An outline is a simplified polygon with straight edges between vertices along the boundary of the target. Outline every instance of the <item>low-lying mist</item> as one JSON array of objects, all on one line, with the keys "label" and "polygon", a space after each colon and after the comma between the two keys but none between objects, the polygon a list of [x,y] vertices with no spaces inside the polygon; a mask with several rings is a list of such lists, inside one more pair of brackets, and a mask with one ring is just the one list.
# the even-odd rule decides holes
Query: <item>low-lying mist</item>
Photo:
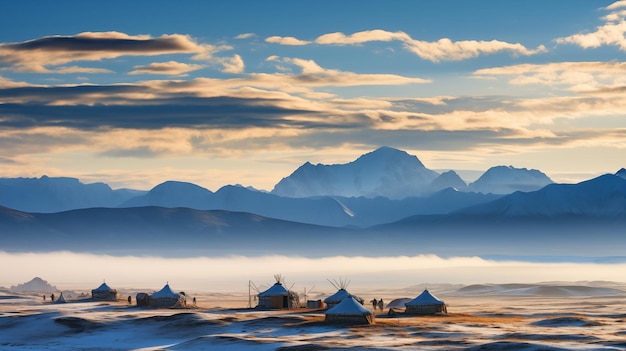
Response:
[{"label": "low-lying mist", "polygon": [[446,258],[430,255],[387,257],[330,257],[316,258],[277,256],[249,257],[240,256],[177,258],[99,255],[69,252],[33,253],[14,253],[0,252],[0,265],[5,268],[0,276],[0,286],[8,287],[28,281],[35,277],[41,277],[60,289],[88,290],[97,287],[104,280],[111,286],[117,288],[137,288],[159,290],[167,281],[175,289],[187,291],[231,292],[236,291],[247,291],[249,279],[261,287],[274,283],[273,274],[282,274],[287,286],[299,290],[316,285],[318,291],[331,291],[335,290],[326,280],[341,277],[350,279],[350,289],[369,288],[402,288],[425,283],[445,283],[464,284],[487,283],[530,283],[546,281],[623,281],[626,263],[550,262],[534,262],[499,259],[491,260],[478,257],[456,257]]}]

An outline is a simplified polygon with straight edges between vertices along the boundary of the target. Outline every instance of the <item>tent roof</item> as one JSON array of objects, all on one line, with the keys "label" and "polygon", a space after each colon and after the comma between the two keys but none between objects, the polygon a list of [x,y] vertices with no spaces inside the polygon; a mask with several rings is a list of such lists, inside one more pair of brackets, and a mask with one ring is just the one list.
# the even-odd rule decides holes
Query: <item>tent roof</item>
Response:
[{"label": "tent roof", "polygon": [[342,288],[343,289],[340,289],[334,294],[324,299],[324,303],[327,303],[340,302],[347,298],[352,296],[348,291]]},{"label": "tent roof", "polygon": [[151,298],[179,298],[181,295],[177,293],[174,293],[169,286],[169,284],[166,284],[161,290],[151,295]]},{"label": "tent roof", "polygon": [[272,296],[286,296],[289,294],[286,288],[279,282],[278,282],[273,285],[273,286],[266,290],[258,294],[259,297]]},{"label": "tent roof", "polygon": [[441,305],[446,303],[432,295],[426,288],[421,294],[412,300],[406,303],[406,306],[409,306],[414,305],[412,306],[421,305]]},{"label": "tent roof", "polygon": [[112,291],[115,289],[110,288],[106,283],[102,283],[98,288],[92,290],[95,291],[99,291],[97,292],[104,291]]},{"label": "tent roof", "polygon": [[63,295],[62,291],[60,295],[58,298],[54,303],[65,303],[67,302],[63,296]]},{"label": "tent roof", "polygon": [[345,299],[340,303],[326,312],[327,315],[369,315],[373,313],[363,306],[352,297],[350,297]]}]

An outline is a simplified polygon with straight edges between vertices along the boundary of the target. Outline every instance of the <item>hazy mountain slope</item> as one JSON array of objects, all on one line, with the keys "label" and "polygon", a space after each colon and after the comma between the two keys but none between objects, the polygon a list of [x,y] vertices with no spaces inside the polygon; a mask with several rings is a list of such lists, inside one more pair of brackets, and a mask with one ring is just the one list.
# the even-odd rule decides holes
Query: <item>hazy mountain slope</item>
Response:
[{"label": "hazy mountain slope", "polygon": [[393,200],[381,197],[373,198],[354,198],[334,197],[337,201],[342,203],[354,215],[354,222],[364,227],[397,221],[410,216],[417,215],[446,214],[456,210],[477,204],[489,202],[498,198],[502,195],[460,192],[450,188],[448,188],[424,197],[411,197],[398,200]]},{"label": "hazy mountain slope", "polygon": [[[355,240],[356,234],[350,230],[310,225],[267,218],[249,213],[222,211],[203,211],[181,208],[140,207],[136,208],[94,208],[47,214],[27,214],[16,211],[4,211],[0,220],[3,230],[0,236],[0,247],[8,251],[53,251],[64,250],[98,252],[139,253],[166,255],[220,254],[287,254],[296,247],[315,256],[327,249],[328,242],[345,243]],[[339,255],[340,248],[332,251]]]},{"label": "hazy mountain slope", "polygon": [[439,175],[434,171],[427,169],[417,157],[410,155],[403,151],[387,147],[382,147],[374,151],[363,155],[356,160],[347,164],[329,165],[305,163],[289,176],[281,180],[271,192],[280,196],[297,197],[302,197],[332,195],[350,197],[357,197],[361,196],[370,197],[382,196],[394,199],[423,194],[428,191],[428,185]]},{"label": "hazy mountain slope", "polygon": [[613,175],[608,174],[590,180],[575,184],[551,184],[539,190],[527,193],[519,192],[507,195],[495,201],[460,210],[460,214],[480,215],[531,216],[539,216],[580,215],[606,217],[626,215],[626,179]]},{"label": "hazy mountain slope", "polygon": [[446,172],[442,173],[436,178],[432,182],[429,187],[430,191],[434,192],[442,190],[448,188],[453,188],[460,191],[467,191],[468,186],[460,177],[456,172],[451,170]]},{"label": "hazy mountain slope", "polygon": [[57,178],[43,176],[39,178],[0,178],[0,205],[28,212],[58,212],[73,209],[93,207],[114,207],[127,200],[144,192],[134,190],[124,189],[114,190],[104,183],[85,184],[74,178],[61,177]]},{"label": "hazy mountain slope", "polygon": [[489,169],[474,182],[469,185],[470,191],[476,192],[502,194],[509,194],[518,191],[525,191],[525,192],[537,190],[549,184],[553,183],[551,179],[541,172],[533,169],[529,170],[525,168],[517,168],[510,166],[497,166]]},{"label": "hazy mountain slope", "polygon": [[396,249],[397,254],[407,254],[416,249],[435,252],[445,252],[450,255],[470,253],[499,256],[507,255],[556,256],[580,255],[585,256],[621,256],[626,243],[624,232],[626,225],[626,179],[613,175],[606,175],[576,184],[551,184],[537,191],[528,193],[518,192],[487,203],[470,207],[445,215],[420,215],[408,217],[397,222],[374,226],[365,230],[370,235],[378,235],[386,240],[402,242]]},{"label": "hazy mountain slope", "polygon": [[198,209],[203,209],[212,208],[211,204],[213,192],[207,189],[191,183],[174,181],[167,181],[156,186],[146,193],[140,196],[135,197],[124,202],[118,207],[135,207],[152,206],[169,207],[173,208],[178,207],[186,207]]},{"label": "hazy mountain slope", "polygon": [[425,214],[446,213],[468,206],[493,200],[499,196],[459,192],[449,189],[421,198],[413,197],[400,200],[391,200],[383,197],[371,198],[362,197],[354,198],[323,196],[319,197],[297,198],[283,197],[273,194],[253,190],[239,186],[224,186],[214,193],[192,184],[176,182],[166,182],[155,187],[149,193],[126,202],[121,207],[157,206],[170,208],[185,207],[203,210],[222,210],[254,213],[266,217],[304,223],[338,227],[349,226],[363,227],[395,221],[416,214]]}]

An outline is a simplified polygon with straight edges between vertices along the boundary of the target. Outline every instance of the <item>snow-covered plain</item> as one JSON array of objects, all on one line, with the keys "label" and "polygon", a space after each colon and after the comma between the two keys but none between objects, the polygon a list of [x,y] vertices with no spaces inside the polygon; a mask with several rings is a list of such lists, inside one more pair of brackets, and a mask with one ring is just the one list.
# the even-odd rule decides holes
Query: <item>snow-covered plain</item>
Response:
[{"label": "snow-covered plain", "polygon": [[[219,295],[197,292],[198,307],[186,309],[157,309],[136,307],[125,302],[93,302],[71,299],[65,304],[53,304],[42,299],[41,295],[20,295],[0,291],[0,349],[9,351],[22,350],[124,350],[148,351],[165,350],[322,350],[331,349],[372,350],[620,350],[626,349],[626,291],[626,284],[600,283],[578,285],[561,283],[569,288],[551,296],[536,294],[532,284],[525,286],[470,286],[465,289],[432,290],[449,305],[449,315],[420,317],[389,316],[379,311],[374,325],[347,327],[323,324],[323,312],[314,310],[262,311],[245,308],[248,302],[247,293],[236,292]],[[386,301],[407,295],[411,289],[374,289],[356,291],[367,300],[376,297],[384,297]],[[518,290],[525,288],[528,294],[524,295]]]}]

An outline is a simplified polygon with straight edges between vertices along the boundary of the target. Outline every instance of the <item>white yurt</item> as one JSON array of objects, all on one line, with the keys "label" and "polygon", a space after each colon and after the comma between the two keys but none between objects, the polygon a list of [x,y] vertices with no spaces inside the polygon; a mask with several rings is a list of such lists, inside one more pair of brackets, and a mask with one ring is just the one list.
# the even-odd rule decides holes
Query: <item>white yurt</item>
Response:
[{"label": "white yurt", "polygon": [[185,306],[186,300],[184,295],[177,293],[173,292],[170,287],[168,282],[161,290],[152,294],[149,299],[151,306],[162,307],[176,307]]},{"label": "white yurt", "polygon": [[443,301],[432,295],[426,288],[420,295],[405,304],[406,307],[405,314],[410,315],[428,315],[440,313],[447,313],[447,307],[444,301]]},{"label": "white yurt", "polygon": [[257,308],[264,309],[290,309],[298,307],[299,301],[297,293],[290,291],[283,286],[282,277],[279,275],[275,275],[276,283],[266,290],[258,294],[258,303]]},{"label": "white yurt", "polygon": [[340,303],[334,307],[326,311],[325,316],[325,322],[332,323],[356,325],[354,324],[374,324],[374,316],[372,312],[366,308],[352,297],[350,297],[345,299]]},{"label": "white yurt", "polygon": [[363,299],[355,295],[352,295],[347,289],[348,284],[349,286],[349,281],[340,278],[339,281],[335,280],[332,281],[328,280],[334,287],[338,289],[337,292],[323,300],[324,303],[327,307],[327,309],[331,309],[340,303],[344,300],[350,297],[354,298],[358,302],[361,304],[365,303]]},{"label": "white yurt", "polygon": [[104,281],[98,288],[94,289],[91,290],[92,298],[92,299],[96,300],[111,301],[117,301],[118,295],[117,289],[113,289],[108,286]]}]

